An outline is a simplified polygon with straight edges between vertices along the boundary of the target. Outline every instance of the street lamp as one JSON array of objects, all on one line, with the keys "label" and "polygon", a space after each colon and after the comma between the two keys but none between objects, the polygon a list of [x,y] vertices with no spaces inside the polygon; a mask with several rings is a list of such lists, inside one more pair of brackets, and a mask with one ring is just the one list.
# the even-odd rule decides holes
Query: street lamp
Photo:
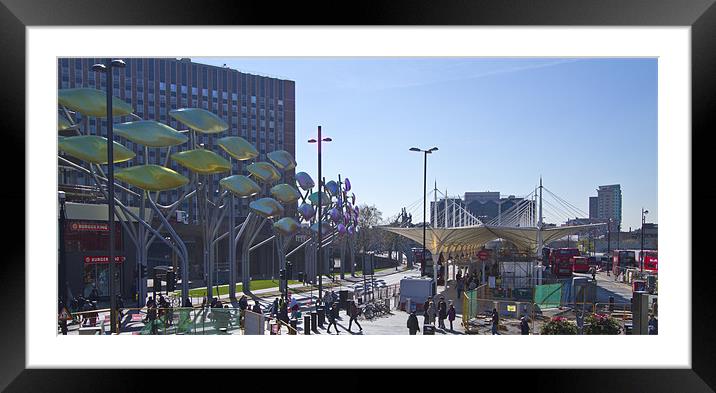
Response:
[{"label": "street lamp", "polygon": [[117,324],[116,303],[114,283],[114,228],[114,170],[113,147],[113,112],[112,108],[113,94],[113,68],[124,68],[126,65],[123,60],[116,60],[107,59],[105,64],[96,64],[92,66],[92,71],[106,74],[106,96],[107,118],[106,123],[108,162],[107,180],[108,184],[108,214],[109,236],[109,275],[110,321],[111,331],[115,331]]},{"label": "street lamp", "polygon": [[[422,150],[416,147],[413,147],[408,150],[416,152],[424,152],[424,193],[423,197],[424,202],[423,217],[423,245],[422,258],[423,264],[425,264],[426,258],[426,215],[426,190],[427,168],[427,155],[433,152],[438,150],[437,146],[427,150]],[[437,294],[437,265],[433,260],[433,277],[434,283],[433,291],[434,291],[433,295]]]},{"label": "street lamp", "polygon": [[322,190],[323,186],[321,158],[322,156],[322,142],[331,142],[332,140],[330,137],[322,138],[321,133],[321,126],[318,126],[318,134],[317,139],[309,139],[307,143],[317,143],[318,147],[318,213],[317,217],[318,223],[318,237],[317,258],[319,281],[319,299],[322,299],[322,248]]},{"label": "street lamp", "polygon": [[643,272],[644,250],[644,233],[645,215],[649,213],[648,211],[643,208],[642,209],[642,217],[641,234],[641,238],[640,259],[640,271]]},{"label": "street lamp", "polygon": [[65,249],[65,225],[66,220],[65,205],[66,197],[64,191],[58,191],[58,197],[60,206],[59,217],[59,253],[58,260],[59,264],[58,269],[58,299],[69,302],[70,298],[66,299],[63,297],[67,294],[66,285],[66,272]]}]

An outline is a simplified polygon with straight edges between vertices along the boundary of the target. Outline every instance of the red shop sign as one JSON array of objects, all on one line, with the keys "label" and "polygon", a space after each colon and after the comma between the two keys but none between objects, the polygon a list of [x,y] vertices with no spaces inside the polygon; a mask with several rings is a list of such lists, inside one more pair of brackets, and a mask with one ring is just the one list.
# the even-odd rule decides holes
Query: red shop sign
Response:
[{"label": "red shop sign", "polygon": [[77,222],[73,222],[70,226],[70,230],[78,232],[85,232],[89,231],[94,232],[109,232],[109,227],[107,223],[99,223]]},{"label": "red shop sign", "polygon": [[[87,264],[108,264],[109,262],[109,256],[85,256],[84,259],[84,263]],[[115,263],[121,263],[125,261],[125,257],[123,256],[115,256]]]}]

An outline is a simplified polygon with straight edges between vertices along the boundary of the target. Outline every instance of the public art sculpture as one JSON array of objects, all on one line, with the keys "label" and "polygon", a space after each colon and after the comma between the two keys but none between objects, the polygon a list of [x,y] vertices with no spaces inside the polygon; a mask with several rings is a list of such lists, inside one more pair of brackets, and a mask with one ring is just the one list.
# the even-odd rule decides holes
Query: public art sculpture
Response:
[{"label": "public art sculpture", "polygon": [[[116,216],[136,247],[139,272],[146,269],[149,246],[158,238],[180,255],[182,275],[182,299],[189,297],[189,261],[186,246],[169,221],[180,205],[190,198],[196,198],[203,235],[203,258],[208,298],[213,296],[213,278],[216,261],[215,248],[219,241],[228,237],[229,247],[229,295],[234,298],[236,283],[236,246],[243,235],[242,260],[243,292],[250,292],[250,251],[256,248],[252,244],[260,230],[267,222],[272,224],[277,248],[284,265],[287,240],[298,230],[299,224],[295,219],[288,217],[281,218],[284,212],[283,204],[295,204],[301,195],[293,186],[283,183],[270,187],[283,177],[280,173],[294,169],[296,164],[290,153],[279,149],[267,154],[270,162],[254,162],[245,166],[248,176],[234,173],[233,159],[240,162],[254,160],[260,155],[255,147],[241,137],[229,136],[217,139],[217,144],[228,157],[223,156],[197,143],[197,134],[203,134],[211,145],[214,135],[225,132],[229,127],[221,118],[206,110],[198,108],[183,108],[170,111],[170,116],[189,128],[181,132],[165,124],[137,116],[129,104],[115,97],[112,111],[114,116],[129,116],[132,121],[113,124],[113,130],[121,138],[144,147],[145,159],[149,159],[148,148],[167,149],[164,163],[146,163],[117,168],[115,180],[127,184],[129,188],[116,184],[121,189],[140,199],[138,213],[115,198]],[[106,115],[106,94],[93,88],[59,89],[60,116],[57,130],[74,130],[77,136],[58,137],[59,161],[64,164],[91,176],[99,191],[108,199],[103,187],[107,182],[102,166],[108,164],[107,139],[98,135],[90,135],[89,129],[84,134],[72,114],[100,118]],[[235,222],[234,198],[256,198],[249,203],[249,215],[238,227]],[[114,164],[129,163],[136,154],[115,140],[113,158]],[[180,189],[180,198],[168,205],[158,204],[160,192]],[[147,295],[147,277],[138,277],[138,304],[142,304]],[[169,168],[169,159],[188,169],[191,174],[189,178]],[[227,213],[229,217],[228,233],[218,234]],[[210,189],[216,175],[225,176],[218,181],[221,191]],[[160,223],[156,228],[152,226],[155,214]],[[163,237],[162,229],[170,234],[170,238]],[[78,164],[65,156],[80,160]],[[135,228],[129,220],[139,223]]]}]

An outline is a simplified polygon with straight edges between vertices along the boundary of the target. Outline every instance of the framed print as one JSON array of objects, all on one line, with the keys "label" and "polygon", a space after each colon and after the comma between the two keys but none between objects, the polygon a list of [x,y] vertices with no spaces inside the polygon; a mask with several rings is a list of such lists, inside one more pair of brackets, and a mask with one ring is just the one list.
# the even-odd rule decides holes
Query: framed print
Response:
[{"label": "framed print", "polygon": [[[3,107],[8,159],[6,205],[25,207],[22,219],[17,208],[6,208],[8,222],[23,220],[24,249],[10,247],[2,272],[6,297],[1,385],[11,391],[66,391],[65,379],[129,390],[146,390],[134,368],[406,368],[518,368],[494,372],[502,381],[517,371],[548,380],[551,391],[585,390],[714,391],[713,310],[708,293],[710,272],[704,255],[710,230],[699,225],[712,192],[708,179],[709,119],[712,112],[716,10],[711,1],[589,2],[466,4],[390,3],[336,17],[330,8],[295,4],[275,14],[262,5],[180,7],[170,2],[99,4],[77,1],[59,4],[2,0],[4,83],[8,96]],[[302,6],[317,12],[299,21],[286,17]],[[658,248],[664,260],[659,286]],[[662,242],[658,245],[658,220],[662,221]],[[41,130],[59,128],[57,137]],[[436,338],[397,337],[417,334]]]}]

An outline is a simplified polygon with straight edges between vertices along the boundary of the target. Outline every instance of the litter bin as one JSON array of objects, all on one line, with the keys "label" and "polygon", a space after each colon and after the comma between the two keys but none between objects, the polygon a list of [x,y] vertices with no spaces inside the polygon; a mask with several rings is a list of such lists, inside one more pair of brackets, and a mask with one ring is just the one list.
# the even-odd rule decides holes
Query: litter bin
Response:
[{"label": "litter bin", "polygon": [[318,321],[318,326],[323,327],[325,319],[325,308],[322,306],[318,306],[316,309]]},{"label": "litter bin", "polygon": [[310,314],[311,322],[310,321],[311,330],[315,331],[313,332],[317,331],[317,323],[318,319],[317,315],[318,315],[316,311],[312,311]]},{"label": "litter bin", "polygon": [[434,335],[435,333],[435,326],[432,324],[427,324],[423,326],[423,335]]},{"label": "litter bin", "polygon": [[348,290],[340,290],[339,293],[339,307],[344,310],[347,310],[348,304]]},{"label": "litter bin", "polygon": [[304,334],[306,335],[310,335],[311,325],[311,315],[307,313],[306,313],[303,318],[304,320],[303,324]]}]

